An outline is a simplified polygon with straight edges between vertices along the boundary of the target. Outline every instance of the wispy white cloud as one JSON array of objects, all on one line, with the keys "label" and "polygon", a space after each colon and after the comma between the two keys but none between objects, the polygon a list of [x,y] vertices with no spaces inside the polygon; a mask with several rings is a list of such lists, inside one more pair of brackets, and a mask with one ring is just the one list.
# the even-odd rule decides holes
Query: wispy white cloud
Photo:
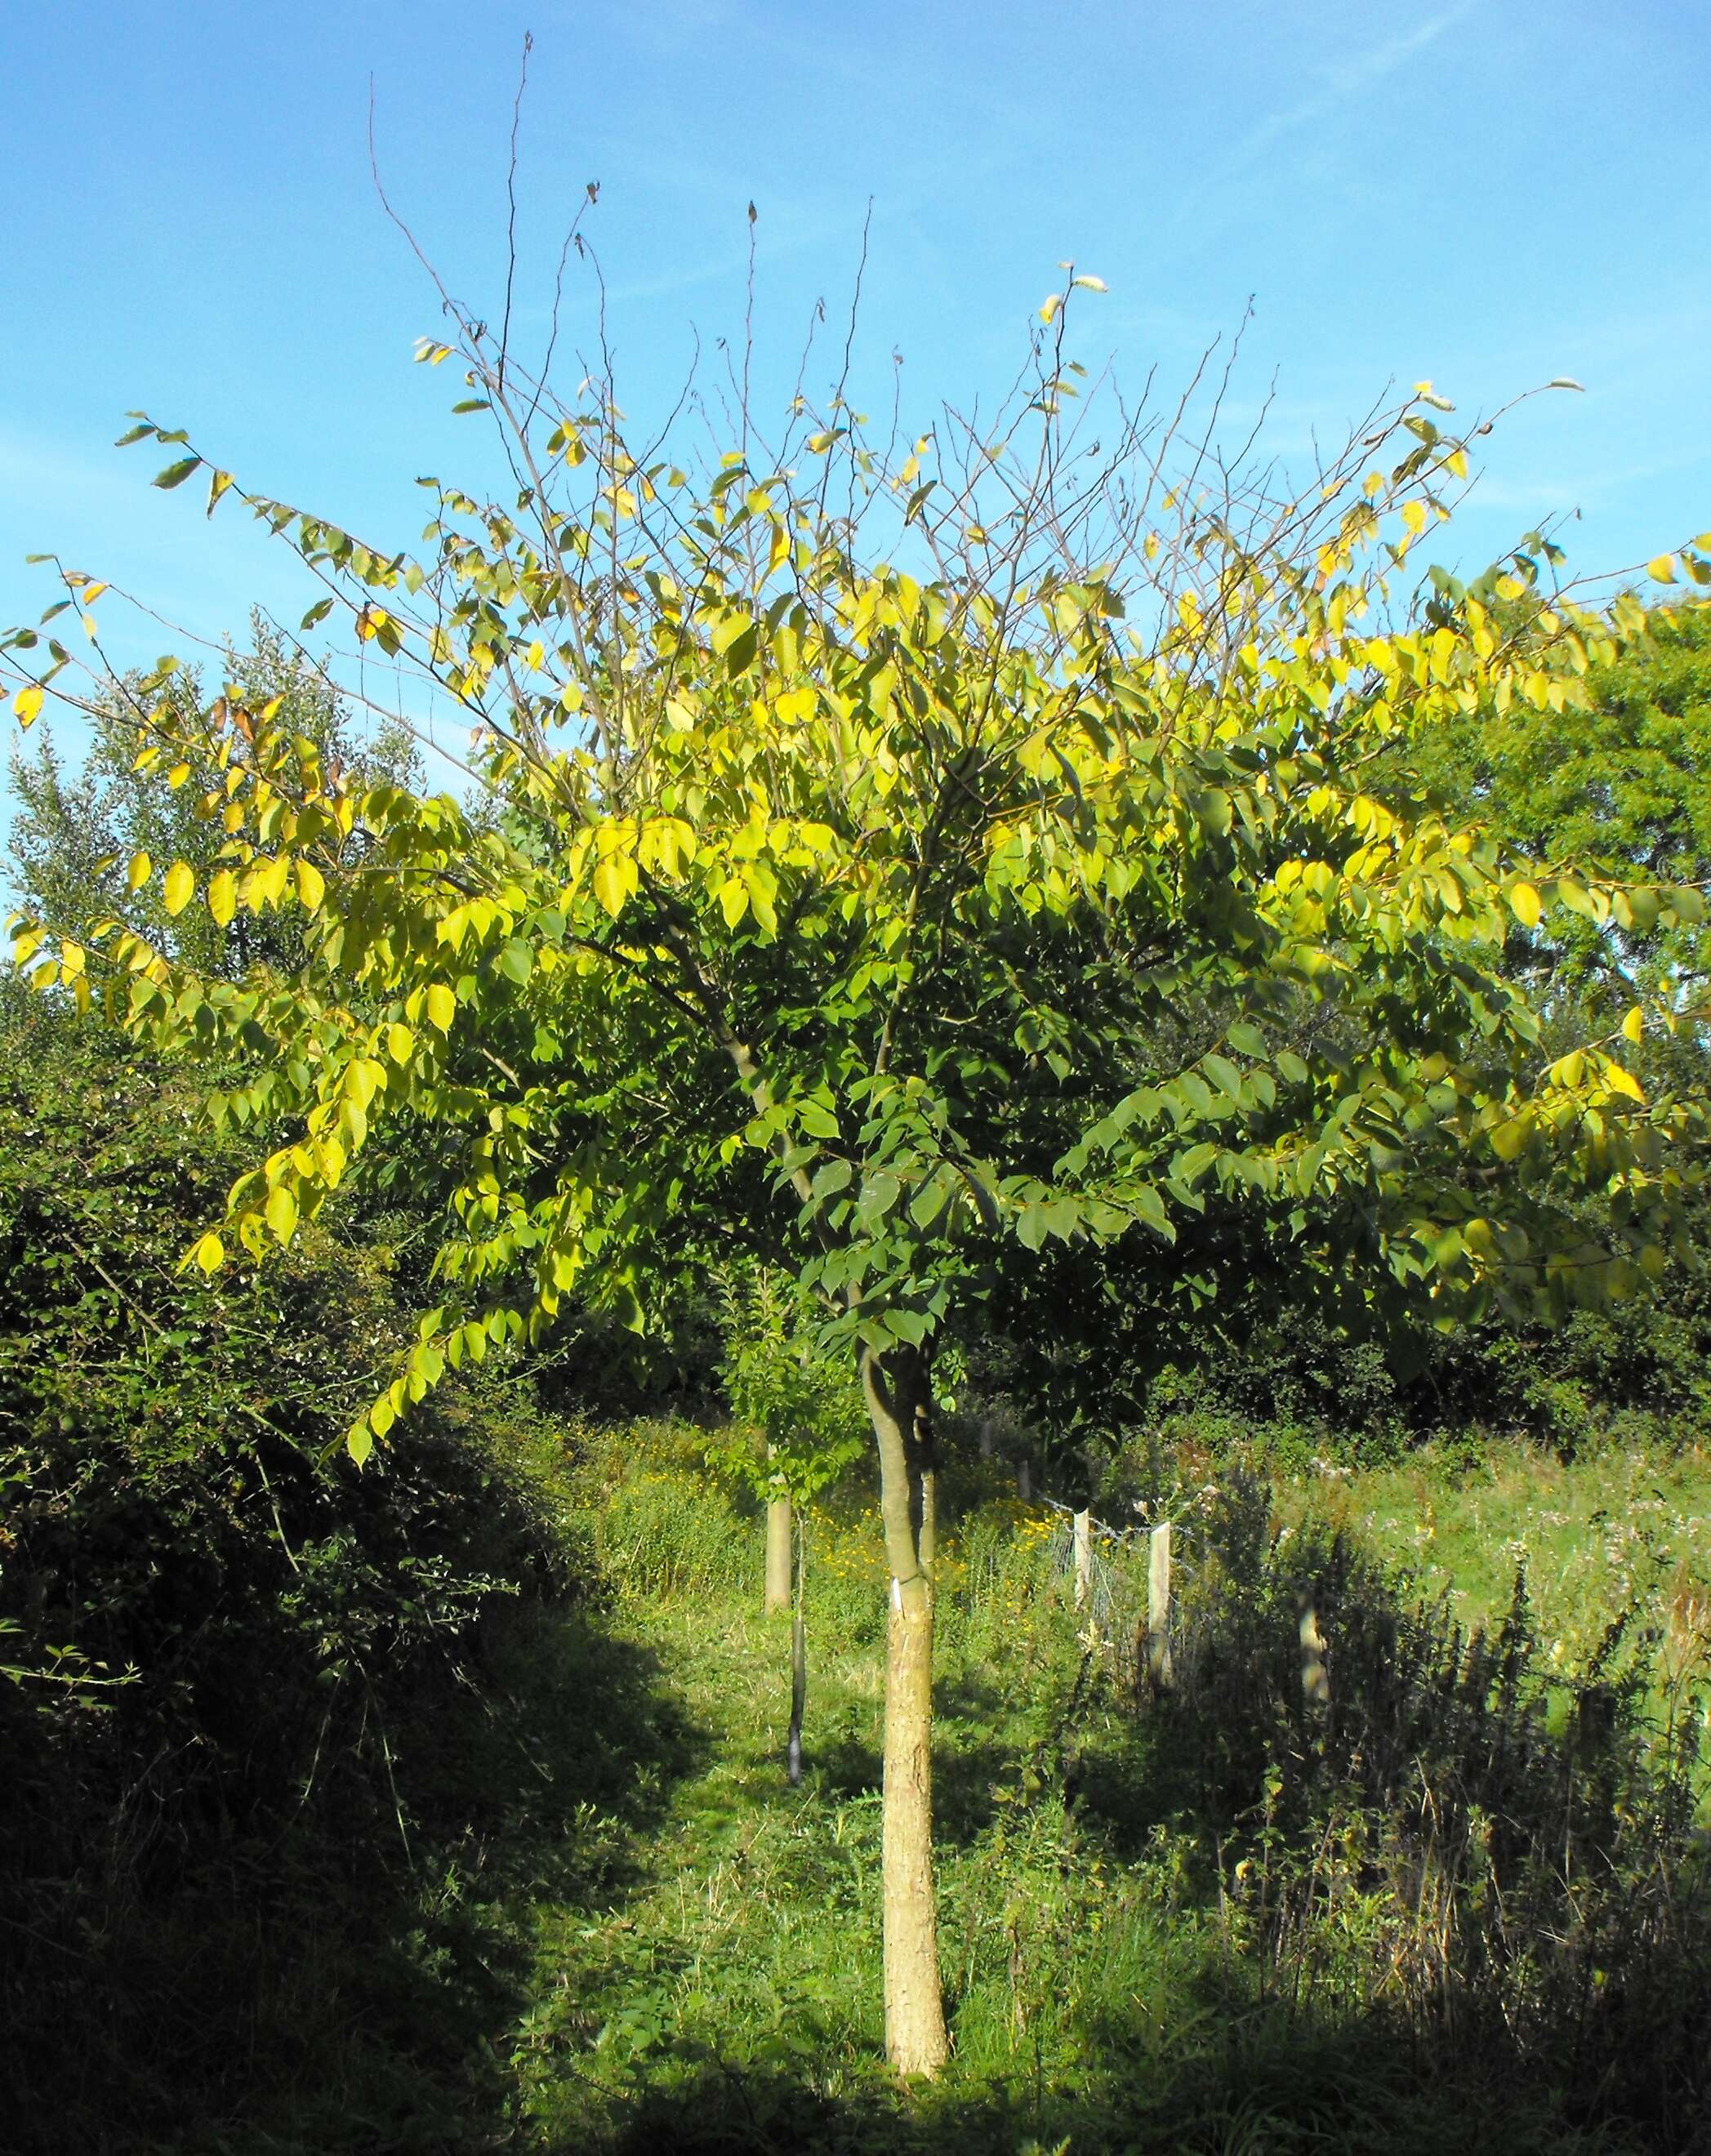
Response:
[{"label": "wispy white cloud", "polygon": [[1361,54],[1323,63],[1318,67],[1319,86],[1307,95],[1262,116],[1219,162],[1225,175],[1251,167],[1276,141],[1300,129],[1315,126],[1418,56],[1472,13],[1473,0],[1461,0],[1461,3],[1427,17],[1412,28]]}]

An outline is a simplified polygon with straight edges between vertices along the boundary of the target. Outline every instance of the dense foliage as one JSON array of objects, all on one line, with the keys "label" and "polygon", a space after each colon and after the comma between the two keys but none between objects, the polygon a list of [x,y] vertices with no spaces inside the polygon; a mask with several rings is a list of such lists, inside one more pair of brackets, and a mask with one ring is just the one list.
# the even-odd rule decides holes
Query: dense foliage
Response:
[{"label": "dense foliage", "polygon": [[178,1266],[183,1246],[233,1170],[183,1070],[138,1055],[115,1035],[13,996],[0,1014],[0,1738],[8,1761],[6,1859],[0,1867],[10,2102],[43,2121],[88,2097],[169,2128],[174,2086],[198,2048],[253,2043],[269,1984],[286,1984],[312,1933],[358,1939],[365,1907],[408,1866],[413,1805],[396,1762],[405,1728],[469,1683],[482,1617],[497,1599],[573,1587],[578,1573],[527,1419],[500,1394],[449,1395],[387,1478],[362,1480],[334,1447],[372,1368],[413,1333],[420,1283],[407,1218],[347,1208],[304,1236],[285,1265],[211,1282]]}]

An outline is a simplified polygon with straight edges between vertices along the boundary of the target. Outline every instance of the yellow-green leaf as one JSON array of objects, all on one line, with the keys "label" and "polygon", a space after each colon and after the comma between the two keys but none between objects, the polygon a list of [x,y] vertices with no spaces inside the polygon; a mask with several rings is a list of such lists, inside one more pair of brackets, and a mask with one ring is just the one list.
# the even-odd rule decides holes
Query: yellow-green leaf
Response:
[{"label": "yellow-green leaf", "polygon": [[1530,928],[1537,925],[1542,915],[1542,902],[1537,889],[1529,882],[1519,881],[1511,886],[1508,894],[1509,904],[1517,918],[1523,926]]},{"label": "yellow-green leaf", "polygon": [[288,1245],[297,1223],[299,1208],[295,1196],[288,1187],[279,1185],[270,1193],[265,1209],[267,1224],[282,1245]]},{"label": "yellow-green leaf", "polygon": [[433,983],[427,988],[425,998],[425,1011],[429,1023],[441,1032],[449,1031],[455,1014],[456,1003],[452,988],[442,983]]},{"label": "yellow-green leaf", "polygon": [[133,894],[138,891],[146,883],[152,873],[152,860],[146,851],[139,851],[131,858],[127,872],[127,890]]},{"label": "yellow-green leaf", "polygon": [[321,872],[311,861],[300,858],[295,862],[295,873],[298,896],[303,906],[311,913],[320,911],[325,895],[325,882]]},{"label": "yellow-green leaf", "polygon": [[635,857],[626,853],[614,852],[604,855],[596,865],[592,880],[595,898],[609,915],[616,917],[637,885],[638,875]]},{"label": "yellow-green leaf", "polygon": [[1675,559],[1671,555],[1660,555],[1647,563],[1647,576],[1654,582],[1660,584],[1668,584],[1676,582]]},{"label": "yellow-green leaf", "polygon": [[1509,1162],[1515,1160],[1526,1147],[1531,1131],[1530,1118],[1522,1115],[1498,1126],[1490,1132],[1490,1141],[1493,1151],[1502,1161]]},{"label": "yellow-green leaf", "polygon": [[776,935],[778,924],[773,899],[777,887],[776,878],[763,862],[744,863],[741,872],[749,896],[751,911],[758,924],[768,935]]},{"label": "yellow-green leaf", "polygon": [[195,1264],[205,1276],[211,1276],[224,1265],[226,1253],[223,1241],[218,1234],[209,1230],[195,1245],[192,1255]]},{"label": "yellow-green leaf", "polygon": [[1622,1022],[1621,1033],[1631,1043],[1637,1045],[1642,1041],[1644,1020],[1642,1008],[1636,1005],[1631,1009]]},{"label": "yellow-green leaf", "polygon": [[218,925],[224,927],[233,919],[236,910],[236,890],[234,880],[230,870],[221,869],[210,879],[207,893],[208,911]]},{"label": "yellow-green leaf", "polygon": [[195,875],[191,867],[182,860],[177,862],[167,870],[164,882],[164,905],[169,916],[177,916],[189,903],[195,891]]},{"label": "yellow-green leaf", "polygon": [[386,1036],[387,1050],[393,1062],[402,1066],[408,1063],[414,1046],[414,1037],[409,1028],[401,1024],[393,1023],[388,1026]]}]

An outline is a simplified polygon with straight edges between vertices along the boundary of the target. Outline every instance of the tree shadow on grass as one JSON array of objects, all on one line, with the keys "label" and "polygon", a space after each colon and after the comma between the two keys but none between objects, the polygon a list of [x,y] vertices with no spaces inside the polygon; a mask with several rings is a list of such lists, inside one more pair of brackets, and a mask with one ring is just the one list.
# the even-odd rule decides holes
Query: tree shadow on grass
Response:
[{"label": "tree shadow on grass", "polygon": [[1489,2056],[1424,2052],[1404,2030],[1370,2022],[1329,2027],[1281,2014],[1202,2026],[1200,2045],[1163,2058],[1138,2029],[1107,2026],[1092,2031],[1080,2058],[1051,2072],[1032,2073],[1023,2046],[1014,2074],[980,2082],[952,2071],[939,2088],[905,2092],[874,2067],[815,2075],[800,2066],[701,2060],[641,2091],[596,2142],[575,2138],[551,2143],[552,2156],[577,2156],[595,2145],[618,2156],[1267,2156],[1299,2150],[1331,2156],[1657,2156],[1705,2146],[1636,2127],[1630,2134],[1575,2121],[1546,2076],[1505,2074]]},{"label": "tree shadow on grass", "polygon": [[41,1961],[40,1994],[12,2033],[0,2145],[20,2156],[120,2156],[120,2152],[304,2152],[470,2151],[510,2145],[516,2095],[501,2056],[535,1974],[531,1905],[543,1901],[604,1916],[642,1883],[645,1839],[659,1829],[676,1784],[704,1763],[706,1744],[657,1656],[581,1607],[505,1608],[486,1630],[476,1672],[455,1660],[377,1704],[387,1764],[376,1788],[337,1778],[282,1825],[192,1853],[166,1892],[86,1902],[100,1922]]}]

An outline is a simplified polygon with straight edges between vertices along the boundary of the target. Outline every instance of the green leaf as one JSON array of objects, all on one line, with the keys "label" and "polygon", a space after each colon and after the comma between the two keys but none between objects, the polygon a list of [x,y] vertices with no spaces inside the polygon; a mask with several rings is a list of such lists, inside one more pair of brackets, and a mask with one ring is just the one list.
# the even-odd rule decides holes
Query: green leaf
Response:
[{"label": "green leaf", "polygon": [[1240,1070],[1225,1058],[1215,1054],[1208,1054],[1202,1060],[1202,1068],[1222,1092],[1231,1101],[1240,1102],[1242,1096],[1242,1077]]},{"label": "green leaf", "polygon": [[821,1201],[835,1195],[848,1186],[854,1175],[853,1165],[847,1158],[837,1158],[825,1163],[815,1173],[811,1180],[811,1190],[815,1199]]},{"label": "green leaf", "polygon": [[200,468],[203,461],[200,456],[192,455],[177,460],[163,469],[151,483],[157,488],[170,490],[179,486]]}]

